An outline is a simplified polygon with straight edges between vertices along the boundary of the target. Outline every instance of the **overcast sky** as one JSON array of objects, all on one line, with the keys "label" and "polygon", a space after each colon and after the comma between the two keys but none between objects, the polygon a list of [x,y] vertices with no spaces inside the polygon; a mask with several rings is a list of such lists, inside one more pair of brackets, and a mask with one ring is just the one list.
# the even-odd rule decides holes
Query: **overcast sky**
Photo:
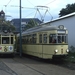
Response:
[{"label": "overcast sky", "polygon": [[[25,7],[23,8],[22,9],[22,18],[39,18],[41,21],[41,18],[44,18],[45,21],[49,21],[53,18],[54,19],[59,17],[59,15],[57,14],[59,14],[61,9],[66,7],[67,4],[70,4],[75,3],[75,0],[21,0],[22,4],[21,3],[22,7]],[[0,4],[0,10],[4,10],[5,14],[9,16],[12,16],[8,18],[11,18],[9,19],[15,18],[19,18],[19,6],[20,2],[19,4],[20,0],[0,0],[1,1]],[[37,11],[37,6],[47,6],[45,7],[39,7],[38,9],[40,10]],[[40,11],[40,15],[39,13]],[[46,15],[45,13],[46,11]]]}]

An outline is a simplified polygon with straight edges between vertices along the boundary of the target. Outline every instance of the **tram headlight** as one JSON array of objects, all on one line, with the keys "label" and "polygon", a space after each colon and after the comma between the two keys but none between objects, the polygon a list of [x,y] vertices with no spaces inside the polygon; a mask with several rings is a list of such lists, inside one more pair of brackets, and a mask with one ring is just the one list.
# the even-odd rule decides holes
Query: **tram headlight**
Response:
[{"label": "tram headlight", "polygon": [[68,48],[66,51],[69,52]]},{"label": "tram headlight", "polygon": [[55,52],[57,53],[58,51],[56,48]]}]

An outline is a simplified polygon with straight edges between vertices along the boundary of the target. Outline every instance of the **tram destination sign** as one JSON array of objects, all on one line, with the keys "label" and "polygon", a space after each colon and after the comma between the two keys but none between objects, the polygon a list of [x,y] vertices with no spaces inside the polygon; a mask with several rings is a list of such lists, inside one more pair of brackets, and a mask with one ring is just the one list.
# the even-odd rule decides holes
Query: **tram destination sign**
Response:
[{"label": "tram destination sign", "polygon": [[57,33],[66,33],[66,31],[57,31]]}]

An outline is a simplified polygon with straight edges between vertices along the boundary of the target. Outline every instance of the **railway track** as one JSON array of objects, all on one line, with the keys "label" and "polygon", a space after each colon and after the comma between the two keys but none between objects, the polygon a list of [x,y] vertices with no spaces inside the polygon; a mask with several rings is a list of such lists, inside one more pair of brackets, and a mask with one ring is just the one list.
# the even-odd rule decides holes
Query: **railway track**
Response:
[{"label": "railway track", "polygon": [[[51,75],[49,74],[53,75],[57,75],[55,74],[60,75],[65,75],[69,74],[70,75],[74,75],[75,71],[75,70],[71,70],[67,68],[62,67],[60,63],[59,65],[54,63],[53,63],[50,61],[43,60],[42,62],[42,60],[38,60],[30,58],[22,57],[23,58],[17,57],[13,58],[0,58],[1,63],[2,62],[9,67],[12,71],[18,75]],[[12,73],[11,75],[13,75]]]}]

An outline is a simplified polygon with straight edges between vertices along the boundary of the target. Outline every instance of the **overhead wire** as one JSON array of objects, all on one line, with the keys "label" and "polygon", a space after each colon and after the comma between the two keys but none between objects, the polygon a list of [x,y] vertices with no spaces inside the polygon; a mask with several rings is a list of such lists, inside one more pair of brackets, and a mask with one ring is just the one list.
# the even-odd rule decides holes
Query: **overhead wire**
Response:
[{"label": "overhead wire", "polygon": [[[50,2],[45,5],[48,5],[56,1],[57,0],[54,0]],[[51,17],[51,22],[53,18],[53,17],[49,11],[48,9],[48,13],[49,13]],[[49,6],[49,8],[50,8],[50,7]]]},{"label": "overhead wire", "polygon": [[53,18],[53,17],[49,11],[47,12],[49,13],[51,17],[51,22]]},{"label": "overhead wire", "polygon": [[8,6],[8,4],[13,0],[9,0],[9,2],[4,6]]},{"label": "overhead wire", "polygon": [[[45,18],[46,13],[48,12],[50,14],[51,18],[52,21],[53,17],[49,11],[47,10],[49,9],[43,9],[44,10],[46,10],[44,16],[42,16],[42,15],[39,10],[40,9],[41,11],[42,9],[40,8],[38,8],[38,6],[36,6],[37,8],[35,9],[37,10],[34,17],[36,16],[37,12],[38,11],[41,17],[42,22],[44,19],[42,18]],[[46,4],[47,5],[48,5],[55,1],[55,0],[52,1]],[[33,5],[34,6],[29,0],[26,0]],[[46,8],[49,8],[45,6],[43,6]],[[42,5],[41,7],[43,7]]]},{"label": "overhead wire", "polygon": [[10,1],[5,5],[4,4],[5,8],[5,12],[7,13],[7,12],[6,8],[12,0],[8,0]]},{"label": "overhead wire", "polygon": [[[43,6],[39,5],[41,6],[36,6],[36,10],[37,10],[41,18],[41,22],[42,20],[43,22],[46,15],[47,12],[50,14],[51,18],[52,21],[53,17],[49,11],[48,8],[50,7],[47,7],[47,6],[55,1],[57,0],[53,0],[48,3],[44,5],[48,5],[46,6]],[[41,12],[40,11],[41,9],[46,10],[44,15],[42,16]],[[36,11],[35,16],[37,13]],[[39,9],[39,7],[40,7],[40,8]],[[44,8],[46,9],[43,9]]]},{"label": "overhead wire", "polygon": [[55,1],[57,0],[54,0],[44,5],[48,5],[54,2]]},{"label": "overhead wire", "polygon": [[[21,7],[21,8],[30,9],[36,9],[36,8],[24,7],[21,6]],[[11,7],[20,7],[20,6],[14,5],[8,5]],[[34,12],[32,12],[26,16],[24,17],[26,17],[32,14]]]},{"label": "overhead wire", "polygon": [[[41,8],[39,8],[33,7],[35,8],[27,7],[22,7],[20,8],[31,9],[37,9],[35,10],[40,9],[41,11]],[[49,11],[48,12],[48,8],[47,10],[45,9],[42,10],[46,10],[45,14],[43,18],[44,18],[47,12],[51,15],[49,16],[52,16],[51,21],[53,18],[53,17]],[[54,2],[55,1],[57,0],[54,0],[44,5],[48,5]],[[8,0],[10,1],[4,6],[7,7],[12,0]],[[20,7],[15,5],[14,5],[10,5],[10,7]],[[27,0],[28,2],[34,6],[35,6],[33,3],[28,0]],[[36,12],[34,18],[36,16],[37,12],[36,10]],[[41,13],[38,11],[40,15],[41,17]],[[29,15],[32,14],[31,12]],[[27,16],[28,16],[28,15],[27,14]]]},{"label": "overhead wire", "polygon": [[31,5],[35,6],[33,3],[28,0],[27,0]]},{"label": "overhead wire", "polygon": [[37,10],[34,16],[34,19],[37,13]]},{"label": "overhead wire", "polygon": [[25,16],[26,17],[27,17],[32,14],[33,14],[34,11]]},{"label": "overhead wire", "polygon": [[[25,7],[21,6],[21,7],[21,8],[30,9],[35,9],[37,8]],[[12,5],[9,6],[12,7],[20,7],[20,6]]]}]

